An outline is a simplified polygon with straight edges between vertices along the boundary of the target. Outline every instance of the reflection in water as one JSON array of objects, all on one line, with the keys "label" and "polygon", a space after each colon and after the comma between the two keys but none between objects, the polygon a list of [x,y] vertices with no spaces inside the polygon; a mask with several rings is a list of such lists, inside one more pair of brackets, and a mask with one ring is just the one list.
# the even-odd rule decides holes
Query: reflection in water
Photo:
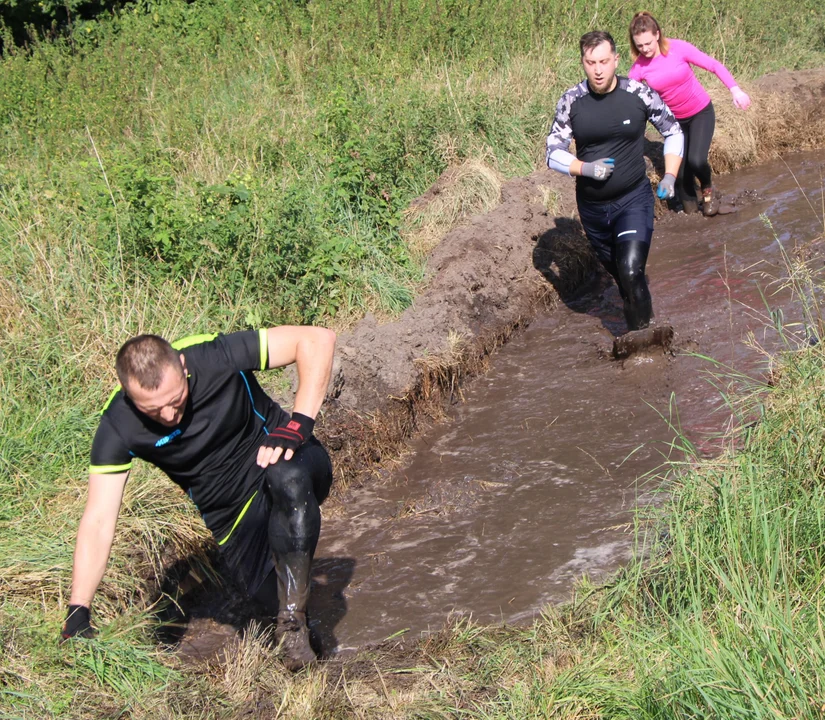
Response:
[{"label": "reflection in water", "polygon": [[[777,334],[768,324],[762,293],[789,318],[799,315],[788,293],[769,281],[783,274],[779,247],[759,216],[769,216],[784,243],[821,236],[823,224],[810,207],[820,207],[823,154],[793,156],[787,161],[812,200],[810,204],[780,161],[721,179],[722,190],[732,194],[755,188],[763,199],[725,217],[674,216],[658,224],[647,269],[658,320],[676,328],[676,357],[633,358],[620,365],[605,358],[611,339],[608,329],[622,316],[616,287],[600,288],[537,319],[530,328],[498,353],[488,374],[474,383],[447,425],[436,427],[415,444],[411,462],[385,482],[356,491],[345,516],[325,521],[318,555],[358,558],[353,578],[344,591],[348,608],[336,627],[339,650],[378,641],[407,628],[414,633],[441,626],[451,609],[469,613],[482,622],[527,620],[546,603],[568,599],[573,582],[584,573],[599,577],[627,559],[631,547],[630,510],[654,496],[656,483],[637,481],[663,465],[674,433],[667,420],[673,420],[704,453],[713,452],[730,418],[707,375],[710,363],[686,352],[700,353],[757,376],[765,370],[766,357],[745,343],[750,330],[767,350],[777,348]],[[678,420],[669,409],[672,393],[678,402]]]}]

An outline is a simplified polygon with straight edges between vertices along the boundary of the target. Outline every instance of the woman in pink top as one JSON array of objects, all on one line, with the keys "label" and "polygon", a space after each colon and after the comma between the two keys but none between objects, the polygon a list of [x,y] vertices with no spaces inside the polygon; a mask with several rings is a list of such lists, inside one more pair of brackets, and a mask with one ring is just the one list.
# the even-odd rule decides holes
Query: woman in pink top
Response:
[{"label": "woman in pink top", "polygon": [[629,78],[644,82],[657,91],[679,121],[684,133],[684,161],[680,170],[680,195],[686,212],[698,210],[695,181],[699,179],[703,197],[703,213],[707,216],[715,215],[719,208],[719,193],[713,189],[708,153],[715,126],[715,113],[710,97],[697,79],[690,65],[694,65],[714,73],[732,93],[734,105],[743,111],[750,106],[750,98],[737,85],[733,77],[724,65],[687,42],[663,37],[659,24],[649,12],[639,12],[634,16],[630,26],[630,47],[634,62],[628,73]]}]

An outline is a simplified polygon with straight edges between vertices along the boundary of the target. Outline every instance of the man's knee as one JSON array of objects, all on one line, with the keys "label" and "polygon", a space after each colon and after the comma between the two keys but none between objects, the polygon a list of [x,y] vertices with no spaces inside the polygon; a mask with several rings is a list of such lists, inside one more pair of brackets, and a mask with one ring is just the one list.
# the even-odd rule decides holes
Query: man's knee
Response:
[{"label": "man's knee", "polygon": [[296,451],[295,455],[289,460],[280,460],[266,469],[266,480],[268,489],[273,497],[284,494],[303,493],[307,491],[314,492],[316,498],[319,503],[325,499],[329,491],[332,480],[332,469],[329,456],[324,447],[313,437]]},{"label": "man's knee", "polygon": [[281,459],[278,463],[269,467],[266,473],[267,484],[271,495],[282,495],[296,497],[312,490],[312,482],[311,475],[307,468],[292,462]]},{"label": "man's knee", "polygon": [[301,551],[314,545],[320,532],[320,514],[319,503],[314,494],[311,474],[303,467],[290,461],[281,460],[274,465],[269,466],[266,471],[266,488],[270,497],[272,509],[269,524],[270,545],[276,554],[294,551]]},{"label": "man's knee", "polygon": [[638,242],[629,242],[621,245],[617,254],[617,268],[620,281],[631,296],[639,289],[644,289],[646,285],[644,273],[649,247],[646,243]]},{"label": "man's knee", "polygon": [[618,270],[621,281],[629,287],[639,283],[644,277],[644,267],[634,260],[628,259],[624,259],[618,263]]}]

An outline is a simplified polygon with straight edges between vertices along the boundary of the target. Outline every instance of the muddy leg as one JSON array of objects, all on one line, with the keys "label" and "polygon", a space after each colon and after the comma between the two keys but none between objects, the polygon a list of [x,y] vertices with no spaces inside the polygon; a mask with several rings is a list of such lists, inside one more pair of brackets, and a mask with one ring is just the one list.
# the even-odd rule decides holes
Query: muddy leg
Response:
[{"label": "muddy leg", "polygon": [[331,481],[331,470],[328,457],[318,442],[301,448],[290,461],[282,460],[267,469],[267,486],[272,502],[272,509],[269,522],[269,541],[274,558],[278,589],[278,610],[276,635],[281,642],[287,667],[297,670],[315,661],[317,657],[310,646],[306,617],[306,607],[309,593],[311,564],[320,534],[320,503],[327,495]]},{"label": "muddy leg", "polygon": [[615,250],[618,282],[624,302],[624,311],[628,329],[632,331],[648,327],[652,314],[652,301],[645,277],[645,267],[650,245],[646,242],[637,239],[618,243]]}]

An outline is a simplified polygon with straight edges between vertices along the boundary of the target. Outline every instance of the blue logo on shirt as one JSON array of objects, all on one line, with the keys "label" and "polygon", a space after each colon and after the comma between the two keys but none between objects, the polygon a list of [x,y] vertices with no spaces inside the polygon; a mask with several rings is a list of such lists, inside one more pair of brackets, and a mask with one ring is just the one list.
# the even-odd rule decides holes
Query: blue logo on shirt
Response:
[{"label": "blue logo on shirt", "polygon": [[160,439],[155,443],[155,447],[162,447],[166,445],[172,441],[181,434],[182,431],[179,429],[175,429],[172,433]]}]

